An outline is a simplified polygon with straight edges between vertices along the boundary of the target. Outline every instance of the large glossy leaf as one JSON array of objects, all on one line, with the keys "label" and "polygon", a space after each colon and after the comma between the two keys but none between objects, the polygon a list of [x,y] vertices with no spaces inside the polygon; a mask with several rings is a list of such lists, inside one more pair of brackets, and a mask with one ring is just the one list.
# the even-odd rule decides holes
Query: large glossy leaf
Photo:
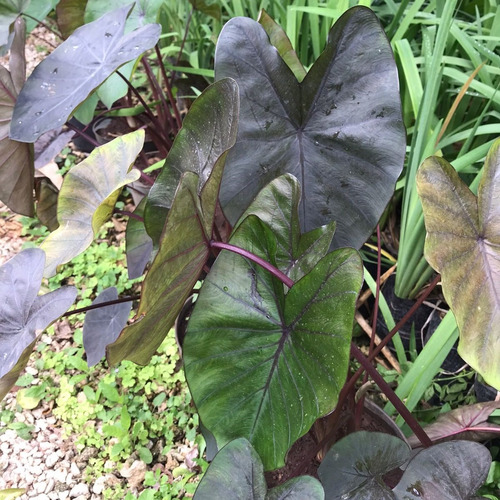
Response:
[{"label": "large glossy leaf", "polygon": [[233,77],[240,87],[241,107],[237,144],[230,153],[221,188],[221,202],[226,215],[234,223],[258,192],[273,179],[288,171],[299,179],[303,193],[300,210],[301,227],[305,232],[336,219],[335,245],[360,247],[372,232],[393,192],[395,183],[402,169],[406,146],[405,132],[401,115],[397,72],[390,46],[375,15],[368,8],[356,7],[344,14],[331,30],[326,48],[300,84],[269,40],[260,23],[244,18],[233,18],[223,28],[217,44],[215,65],[216,79]]},{"label": "large glossy leaf", "polygon": [[19,95],[14,112],[11,130],[11,138],[24,142],[33,142],[44,132],[62,126],[76,107],[119,66],[137,57],[146,50],[154,46],[160,35],[160,26],[151,24],[124,35],[125,22],[131,7],[127,6],[109,13],[93,22],[78,28],[74,33],[35,68]]},{"label": "large glossy leaf", "polygon": [[142,148],[144,140],[144,130],[139,130],[117,138],[96,149],[84,160],[67,173],[58,198],[58,216],[59,228],[48,236],[41,245],[48,256],[44,275],[51,276],[56,272],[57,266],[68,261],[85,250],[91,243],[95,235],[104,222],[111,216],[114,206],[123,186],[139,178],[140,172],[136,169],[130,169]]},{"label": "large glossy leaf", "polygon": [[417,174],[417,188],[422,203],[427,234],[425,246],[425,256],[430,265],[441,274],[444,295],[456,318],[460,333],[458,350],[463,359],[482,375],[488,384],[500,390],[500,364],[497,359],[500,348],[500,139],[493,144],[487,158],[476,198],[449,163],[438,157],[432,157],[424,161]]},{"label": "large glossy leaf", "polygon": [[44,268],[45,255],[42,250],[34,248],[22,251],[0,267],[0,301],[2,305],[0,312],[0,400],[15,382],[19,373],[25,366],[38,334],[68,309],[76,297],[76,289],[72,287],[64,287],[44,295],[38,296]]},{"label": "large glossy leaf", "polygon": [[491,462],[491,456],[487,448],[478,443],[466,441],[455,441],[439,444],[423,450],[414,457],[406,469],[400,482],[394,490],[398,500],[472,500],[476,498],[474,494],[484,482],[487,476]]},{"label": "large glossy leaf", "polygon": [[110,364],[115,364],[125,358],[143,365],[147,364],[173,325],[181,309],[199,278],[200,274],[210,255],[210,248],[208,243],[212,237],[212,231],[218,194],[226,153],[224,153],[216,163],[210,176],[199,193],[199,175],[187,171],[182,177],[165,224],[164,237],[154,261],[144,281],[139,309],[136,322],[124,329],[116,341],[107,347],[107,359]]},{"label": "large glossy leaf", "polygon": [[24,54],[25,34],[24,21],[20,18],[15,24],[15,37],[11,48],[10,65],[12,74],[0,65],[0,200],[8,206],[12,211],[29,216],[33,216],[34,212],[33,194],[34,182],[33,150],[31,145],[11,140],[8,135],[14,107],[18,93],[24,82],[25,76],[25,65]]},{"label": "large glossy leaf", "polygon": [[276,266],[294,281],[299,279],[310,271],[323,256],[328,252],[335,230],[335,221],[302,235],[300,228],[298,209],[300,198],[300,186],[296,178],[290,174],[286,174],[274,180],[259,193],[240,219],[241,223],[248,215],[255,215],[271,228],[277,240],[276,261]]},{"label": "large glossy leaf", "polygon": [[[500,401],[487,401],[454,409],[439,416],[435,422],[426,426],[425,431],[431,440],[434,442],[441,440],[460,439],[464,439],[476,441],[485,441],[500,434],[500,426],[487,421],[494,410],[500,409]],[[409,445],[413,448],[421,446],[420,440],[413,435],[408,438]]]},{"label": "large glossy leaf", "polygon": [[[191,392],[203,423],[214,435],[219,447],[238,437],[247,437],[262,458],[266,470],[282,466],[287,451],[296,440],[308,431],[315,420],[333,409],[346,376],[356,297],[362,283],[362,269],[359,256],[354,249],[340,249],[323,257],[310,272],[293,285],[286,295],[283,284],[260,266],[232,252],[221,252],[205,281],[189,321],[183,348],[186,375]],[[254,215],[250,215],[235,231],[229,242],[252,252],[275,266],[276,240],[271,229]]]},{"label": "large glossy leaf", "polygon": [[[126,324],[132,307],[132,302],[123,302],[91,310],[86,313],[83,329],[83,342],[87,358],[87,363],[89,367],[93,366],[103,359],[106,353],[106,346],[114,342]],[[118,300],[117,288],[111,287],[102,291],[92,303],[93,306],[107,302]]]},{"label": "large glossy leaf", "polygon": [[167,213],[171,206],[180,177],[183,172],[193,172],[198,174],[200,187],[205,183],[217,158],[234,145],[236,138],[239,107],[238,87],[232,79],[225,79],[210,86],[196,99],[184,121],[182,128],[176,137],[172,148],[166,160],[163,168],[149,194],[145,210],[145,227],[155,243],[158,243]]},{"label": "large glossy leaf", "polygon": [[328,451],[318,470],[318,474],[325,491],[326,497],[330,500],[340,500],[346,498],[354,500],[395,500],[395,496],[390,489],[383,481],[383,476],[406,462],[410,456],[410,448],[404,441],[391,435],[375,432],[360,431],[349,435],[339,441]]},{"label": "large glossy leaf", "polygon": [[308,476],[298,477],[286,482],[282,485],[268,491],[264,475],[264,471],[261,459],[248,441],[242,437],[227,444],[215,457],[200,483],[194,495],[194,500],[211,500],[215,498],[238,500],[276,500],[285,498],[291,500],[323,500],[324,494],[322,487],[316,479]]}]

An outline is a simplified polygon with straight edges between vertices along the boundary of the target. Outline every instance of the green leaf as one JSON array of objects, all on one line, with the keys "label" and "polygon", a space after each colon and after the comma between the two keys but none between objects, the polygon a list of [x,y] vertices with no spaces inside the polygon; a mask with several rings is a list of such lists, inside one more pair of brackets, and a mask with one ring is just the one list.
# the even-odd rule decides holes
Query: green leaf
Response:
[{"label": "green leaf", "polygon": [[[284,285],[263,268],[232,252],[221,252],[205,281],[190,319],[183,349],[186,375],[192,395],[204,425],[215,437],[219,447],[240,436],[248,438],[261,457],[266,470],[283,466],[286,452],[295,441],[309,430],[314,421],[334,408],[346,377],[356,297],[362,284],[362,267],[359,255],[354,249],[340,249],[323,257],[310,272],[295,283],[285,296]],[[274,265],[277,245],[272,229],[251,214],[235,231],[230,242],[253,253]]]},{"label": "green leaf", "polygon": [[460,333],[458,350],[463,359],[482,375],[488,384],[500,389],[500,366],[498,361],[500,345],[500,238],[500,140],[496,140],[486,159],[477,199],[449,163],[438,157],[432,157],[424,161],[417,174],[417,188],[422,203],[427,233],[425,248],[426,259],[435,270],[441,273],[443,293],[456,318]]},{"label": "green leaf", "polygon": [[212,17],[220,22],[222,17],[221,6],[217,2],[201,0],[189,0],[190,4],[197,10],[208,16]]},{"label": "green leaf", "polygon": [[140,459],[141,460],[145,463],[148,464],[152,463],[153,459],[152,453],[151,452],[148,448],[141,446],[140,445],[137,449],[138,454]]},{"label": "green leaf", "polygon": [[107,346],[107,359],[110,364],[115,364],[124,359],[128,359],[142,365],[147,364],[169,331],[196,282],[210,255],[209,241],[211,236],[219,187],[226,154],[223,154],[216,163],[202,190],[198,194],[199,176],[191,172],[183,174],[170,211],[165,224],[164,237],[154,261],[144,281],[136,322],[125,328],[115,342]]},{"label": "green leaf", "polygon": [[264,471],[261,459],[248,441],[242,437],[232,441],[220,450],[208,468],[195,493],[194,500],[211,500],[215,498],[241,500],[276,500],[285,498],[291,500],[324,500],[324,493],[322,487],[316,479],[306,476],[294,478],[280,486],[268,491],[264,475]]},{"label": "green leaf", "polygon": [[187,172],[195,172],[199,177],[199,190],[206,181],[216,160],[225,152],[234,145],[236,139],[239,107],[238,87],[232,79],[225,79],[209,86],[194,102],[183,123],[183,127],[177,135],[171,150],[166,160],[165,164],[149,194],[145,209],[145,226],[154,243],[158,244],[168,211],[170,207],[182,173]]},{"label": "green leaf", "polygon": [[394,490],[399,500],[476,500],[475,494],[487,477],[491,461],[491,456],[487,448],[478,443],[466,441],[454,441],[439,444],[423,450],[414,457],[407,467],[400,482]]},{"label": "green leaf", "polygon": [[33,146],[9,139],[9,131],[12,115],[18,92],[24,83],[25,75],[24,47],[25,41],[25,34],[24,21],[21,19],[15,23],[15,35],[11,50],[10,66],[12,71],[12,75],[4,67],[0,65],[0,200],[8,206],[12,211],[32,217],[34,213],[33,193],[34,179]]},{"label": "green leaf", "polygon": [[367,8],[355,7],[342,16],[331,30],[326,48],[300,84],[269,40],[267,34],[260,24],[247,18],[233,18],[225,25],[218,39],[215,61],[216,80],[232,76],[240,87],[241,108],[237,143],[230,153],[221,188],[221,202],[226,215],[234,223],[261,189],[276,177],[288,172],[299,178],[303,193],[300,208],[301,230],[308,231],[337,219],[337,230],[333,240],[335,246],[360,247],[372,232],[393,193],[396,180],[402,170],[406,147],[406,140],[400,106],[397,70],[389,43],[375,15]]},{"label": "green leaf", "polygon": [[290,41],[286,33],[269,15],[263,8],[259,15],[258,22],[262,25],[268,36],[272,45],[277,48],[280,56],[291,70],[298,82],[301,82],[305,77],[307,73],[294,50]]},{"label": "green leaf", "polygon": [[38,20],[43,21],[46,17],[54,8],[58,4],[59,0],[48,0],[40,1],[34,0],[29,3],[26,9],[23,10],[26,15],[26,28],[29,33],[39,24]]},{"label": "green leaf", "polygon": [[[164,0],[136,0],[130,13],[126,21],[125,28],[125,34],[148,24],[156,22],[159,10]],[[126,7],[130,8],[132,2],[125,0],[109,0],[105,2],[101,0],[87,0],[85,11],[85,23],[90,23],[100,18],[109,12],[118,10]]]},{"label": "green leaf", "polygon": [[15,21],[22,12],[29,6],[30,0],[3,0],[0,5],[0,47],[8,44],[9,34],[11,24]]},{"label": "green leaf", "polygon": [[404,464],[410,458],[410,448],[404,441],[391,435],[375,432],[359,431],[345,437],[336,443],[327,453],[318,470],[318,474],[325,491],[325,495],[332,500],[347,498],[354,500],[395,500],[395,496],[390,489],[383,481],[383,476],[392,470]]},{"label": "green leaf", "polygon": [[67,310],[76,298],[76,289],[72,287],[63,287],[44,295],[38,296],[41,283],[46,254],[38,248],[31,248],[21,252],[0,267],[0,301],[2,305],[0,312],[0,358],[2,362],[0,366],[0,401],[10,389],[27,363],[38,335],[51,323]]},{"label": "green leaf", "polygon": [[[300,186],[296,178],[289,173],[279,177],[262,189],[239,220],[243,222],[248,215],[255,215],[271,228],[277,240],[276,267],[286,274],[295,281],[311,271],[320,259],[325,256],[329,249],[334,234],[336,223],[332,222],[303,235],[301,233],[298,212],[299,203],[301,195]],[[238,227],[239,223],[237,223],[234,230]]]},{"label": "green leaf", "polygon": [[45,239],[41,247],[47,254],[45,276],[51,276],[55,274],[57,266],[70,260],[84,251],[91,243],[95,235],[104,222],[111,216],[114,206],[123,186],[139,178],[140,172],[131,168],[135,159],[141,150],[144,142],[144,130],[138,130],[115,139],[96,149],[84,160],[67,173],[58,198],[58,219],[60,227]]},{"label": "green leaf", "polygon": [[14,111],[11,128],[11,138],[23,142],[34,142],[43,132],[61,127],[75,108],[118,67],[131,60],[137,58],[140,54],[154,46],[158,40],[160,32],[159,25],[146,25],[124,36],[125,23],[131,6],[125,6],[104,16],[98,20],[78,28],[74,33],[35,68],[19,95]]},{"label": "green leaf", "polygon": [[14,500],[18,498],[22,495],[26,493],[27,489],[13,488],[8,488],[10,489],[0,490],[0,500]]},{"label": "green leaf", "polygon": [[87,0],[60,0],[56,8],[56,18],[59,29],[63,38],[67,39],[76,29],[84,24],[84,16]]},{"label": "green leaf", "polygon": [[24,409],[29,410],[35,409],[37,407],[41,400],[43,400],[46,395],[45,385],[38,385],[28,388],[20,389],[16,394],[16,401],[19,406]]},{"label": "green leaf", "polygon": [[[126,228],[126,250],[127,266],[129,279],[134,279],[143,275],[145,267],[151,258],[153,248],[153,243],[145,228],[144,221],[130,217]],[[148,198],[143,198],[133,213],[141,218],[144,214],[144,207]]]}]

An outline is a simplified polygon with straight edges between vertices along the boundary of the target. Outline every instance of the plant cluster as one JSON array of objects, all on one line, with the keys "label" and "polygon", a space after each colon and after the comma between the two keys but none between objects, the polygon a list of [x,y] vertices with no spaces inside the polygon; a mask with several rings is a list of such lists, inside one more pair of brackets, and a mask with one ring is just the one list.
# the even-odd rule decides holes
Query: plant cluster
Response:
[{"label": "plant cluster", "polygon": [[[314,63],[306,70],[284,31],[263,11],[258,20],[234,17],[221,29],[215,50],[215,83],[204,89],[182,118],[174,77],[180,66],[169,67],[160,43],[161,25],[154,23],[160,2],[146,0],[114,9],[89,1],[61,43],[24,82],[23,19],[14,15],[10,73],[2,71],[4,111],[10,126],[0,143],[16,162],[28,162],[20,178],[9,163],[1,168],[6,180],[0,197],[11,209],[33,215],[33,171],[30,165],[31,144],[47,132],[60,129],[73,113],[92,116],[98,99],[115,112],[132,118],[133,130],[97,147],[86,159],[69,170],[57,198],[57,226],[38,247],[25,250],[1,267],[0,394],[8,392],[26,365],[41,330],[68,310],[77,292],[67,285],[38,296],[42,276],[50,278],[61,264],[72,262],[89,247],[103,223],[111,217],[123,187],[147,192],[127,223],[126,246],[129,278],[143,277],[140,302],[132,322],[130,297],[119,298],[117,288],[105,288],[84,311],[83,343],[89,368],[104,358],[113,366],[125,360],[147,366],[175,323],[189,388],[212,462],[194,498],[302,498],[473,499],[489,473],[492,456],[482,444],[463,440],[441,441],[465,434],[477,440],[499,433],[494,418],[499,402],[460,406],[423,428],[412,412],[458,337],[460,356],[492,386],[500,387],[498,356],[500,212],[499,200],[500,142],[467,141],[457,158],[470,166],[489,149],[475,194],[442,156],[422,157],[461,140],[462,133],[481,130],[486,111],[460,125],[451,113],[441,125],[433,115],[443,74],[454,75],[442,62],[450,33],[466,48],[469,35],[452,24],[456,2],[446,2],[433,29],[423,32],[425,88],[406,87],[416,118],[412,125],[409,107],[401,108],[398,73],[392,47],[375,13],[362,5],[346,10],[331,28],[322,53],[313,42]],[[382,250],[380,224],[402,173],[405,178],[396,289],[409,268],[412,275],[401,295],[415,295],[432,274],[421,256],[426,231],[425,259],[438,273],[397,325],[380,291]],[[401,365],[408,360],[398,332],[440,282],[449,310],[394,391],[371,363],[392,338]],[[135,422],[109,377],[102,378],[97,391],[87,387],[82,393],[109,422],[102,430],[117,439],[108,454],[115,457],[134,449],[146,462],[151,458],[144,443],[139,408]],[[363,280],[374,292],[372,337],[366,356],[351,338]],[[407,12],[401,4],[387,30],[403,64],[407,80],[419,70],[400,37],[416,17],[419,1]],[[265,483],[264,472],[283,467],[295,444],[313,429],[315,443],[285,481]],[[387,415],[399,412],[396,422],[408,430],[408,437],[359,431],[368,413],[394,427]],[[370,376],[388,402],[384,411],[371,409],[357,381]],[[377,279],[365,274],[359,249],[376,232]],[[150,93],[145,99],[129,80],[140,59]],[[375,346],[378,306],[391,333]],[[496,106],[489,72],[483,70],[481,91]],[[465,82],[452,106],[473,105],[464,95],[472,80]],[[318,479],[300,475],[321,455]],[[147,160],[145,138],[154,143],[160,161]],[[412,128],[410,156],[405,167],[406,140],[405,123]],[[40,195],[36,202],[40,218],[50,204]],[[63,3],[56,12],[59,25],[68,13]],[[460,129],[459,135],[444,136],[451,122]],[[474,48],[494,62],[487,44]],[[121,95],[113,82],[124,80]],[[388,474],[402,468],[404,473],[388,478]],[[426,448],[411,457],[410,448]],[[101,396],[114,403],[107,410]],[[499,22],[488,22],[495,34]],[[351,358],[360,366],[350,370]]]}]

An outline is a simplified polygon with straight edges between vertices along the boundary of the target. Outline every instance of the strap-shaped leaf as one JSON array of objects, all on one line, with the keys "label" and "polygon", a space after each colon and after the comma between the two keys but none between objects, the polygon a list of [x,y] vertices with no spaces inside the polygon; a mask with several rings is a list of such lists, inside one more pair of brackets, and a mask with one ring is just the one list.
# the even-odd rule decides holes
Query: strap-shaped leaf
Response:
[{"label": "strap-shaped leaf", "polygon": [[432,157],[424,161],[417,174],[417,188],[422,203],[427,234],[424,254],[430,265],[442,275],[443,293],[456,318],[460,333],[458,350],[463,359],[482,375],[488,384],[500,389],[500,365],[497,358],[500,348],[500,139],[493,144],[487,157],[476,198],[449,163],[438,157]]},{"label": "strap-shaped leaf", "polygon": [[15,108],[11,128],[11,138],[23,142],[33,142],[44,132],[62,126],[76,107],[119,66],[135,58],[155,45],[159,38],[160,25],[150,24],[124,35],[125,22],[131,9],[130,5],[109,13],[97,20],[79,28],[35,68],[19,95]]},{"label": "strap-shaped leaf", "polygon": [[346,498],[354,500],[396,500],[395,496],[389,487],[385,485],[382,479],[384,475],[407,462],[410,456],[410,448],[406,443],[397,437],[382,433],[376,432],[359,431],[345,437],[333,445],[323,460],[318,470],[318,474],[327,498],[333,500],[340,500]]},{"label": "strap-shaped leaf", "polygon": [[37,335],[69,308],[76,298],[76,289],[72,287],[64,287],[44,295],[38,296],[44,269],[45,255],[42,250],[34,248],[25,250],[18,254],[0,267],[0,301],[2,305],[0,313],[0,399],[2,399],[15,382],[20,372],[26,365]]},{"label": "strap-shaped leaf", "polygon": [[[132,302],[122,302],[91,310],[86,313],[83,329],[83,342],[87,358],[87,363],[89,367],[93,366],[105,357],[105,350],[107,345],[115,341],[119,334],[126,325],[132,306]],[[117,289],[113,286],[102,291],[92,303],[92,305],[97,305],[106,302],[113,301],[118,299]]]},{"label": "strap-shaped leaf", "polygon": [[264,475],[264,471],[261,459],[252,446],[245,438],[239,438],[227,444],[216,456],[210,465],[195,493],[194,500],[211,500],[215,498],[239,500],[276,500],[280,499],[295,500],[324,500],[324,492],[319,482],[314,478],[307,476],[298,477],[288,481],[282,485],[268,491]]},{"label": "strap-shaped leaf", "polygon": [[57,266],[70,260],[85,250],[91,243],[95,235],[104,222],[111,216],[114,206],[123,186],[139,178],[141,172],[131,168],[144,143],[144,130],[139,130],[120,137],[96,149],[84,160],[67,173],[58,198],[58,216],[59,228],[48,236],[41,245],[47,256],[45,275],[50,276],[55,274]]},{"label": "strap-shaped leaf", "polygon": [[334,220],[338,223],[333,245],[360,247],[372,232],[393,193],[395,183],[402,169],[406,147],[406,141],[400,106],[397,70],[389,43],[375,15],[367,8],[357,7],[350,10],[340,18],[331,30],[326,48],[300,84],[271,42],[261,24],[246,18],[234,18],[225,25],[218,39],[215,61],[216,79],[230,77],[235,79],[240,89],[241,108],[237,143],[230,153],[221,188],[221,204],[233,225],[260,190],[276,177],[288,172],[299,179],[302,189],[300,215],[302,231],[308,231]]},{"label": "strap-shaped leaf", "polygon": [[148,196],[145,211],[145,226],[153,241],[158,244],[168,210],[170,209],[181,174],[185,172],[195,172],[199,177],[199,190],[204,185],[216,160],[226,151],[234,145],[236,138],[239,107],[238,87],[233,79],[226,79],[209,86],[193,103],[188,114],[184,120],[182,128],[176,137],[174,143],[163,168]]},{"label": "strap-shaped leaf", "polygon": [[0,65],[0,198],[12,211],[29,216],[34,216],[33,194],[34,182],[33,149],[31,145],[11,140],[8,135],[13,111],[19,90],[25,82],[25,62],[24,58],[25,34],[24,20],[20,18],[15,22],[14,29],[15,34],[11,49],[10,63],[12,74]]},{"label": "strap-shaped leaf", "polygon": [[[284,285],[263,268],[232,252],[222,251],[206,279],[189,321],[183,348],[186,376],[203,424],[214,434],[219,447],[238,437],[246,437],[260,454],[266,470],[283,466],[286,452],[297,439],[308,431],[314,421],[334,408],[346,376],[355,303],[362,281],[362,268],[359,256],[354,249],[340,249],[323,257],[310,272],[294,284],[285,296]],[[234,245],[247,249],[275,266],[276,240],[271,229],[251,214],[235,231],[230,241]]]}]

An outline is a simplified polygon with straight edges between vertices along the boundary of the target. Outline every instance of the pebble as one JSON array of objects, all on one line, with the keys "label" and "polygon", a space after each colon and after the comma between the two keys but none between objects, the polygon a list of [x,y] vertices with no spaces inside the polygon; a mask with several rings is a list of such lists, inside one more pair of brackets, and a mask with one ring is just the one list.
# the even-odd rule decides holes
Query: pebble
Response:
[{"label": "pebble", "polygon": [[69,497],[72,498],[76,498],[82,496],[86,499],[89,494],[89,488],[87,484],[83,483],[78,483],[70,490]]}]

